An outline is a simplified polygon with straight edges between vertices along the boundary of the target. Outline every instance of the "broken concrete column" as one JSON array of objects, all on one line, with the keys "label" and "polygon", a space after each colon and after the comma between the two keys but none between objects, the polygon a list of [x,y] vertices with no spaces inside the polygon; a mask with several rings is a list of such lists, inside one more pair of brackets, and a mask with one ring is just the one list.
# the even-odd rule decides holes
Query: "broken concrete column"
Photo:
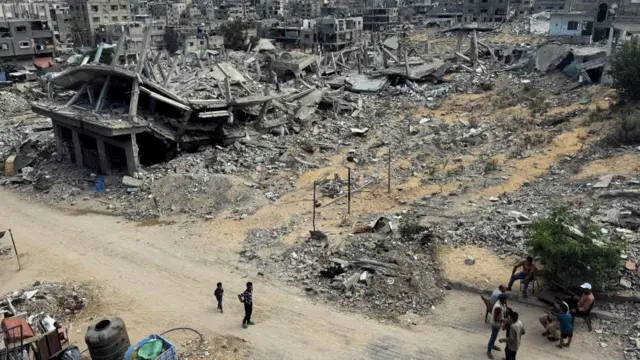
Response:
[{"label": "broken concrete column", "polygon": [[470,46],[470,57],[472,62],[474,66],[477,65],[478,59],[478,49],[477,34],[475,30],[474,30],[472,34],[472,36]]},{"label": "broken concrete column", "polygon": [[72,129],[72,137],[74,152],[75,162],[77,167],[83,167],[83,160],[81,144],[79,138],[79,133],[75,130]]},{"label": "broken concrete column", "polygon": [[140,166],[139,161],[139,151],[136,138],[136,134],[130,134],[130,140],[125,146],[125,150],[127,163],[127,167],[129,175],[133,176],[134,173],[137,172]]},{"label": "broken concrete column", "polygon": [[100,138],[96,138],[97,148],[99,157],[100,169],[102,174],[107,175],[111,175],[110,166],[110,165],[106,151],[105,146],[104,140]]},{"label": "broken concrete column", "polygon": [[383,61],[383,66],[384,68],[388,68],[388,60],[387,53],[384,51],[382,51]]},{"label": "broken concrete column", "polygon": [[464,32],[461,30],[459,30],[458,33],[458,38],[456,48],[456,52],[461,52],[462,45]]},{"label": "broken concrete column", "polygon": [[[59,160],[60,159],[64,156],[64,148],[62,138],[62,132],[60,127],[54,123],[53,124],[53,129],[55,140],[56,149],[58,156]],[[65,159],[68,160],[70,159]]]}]

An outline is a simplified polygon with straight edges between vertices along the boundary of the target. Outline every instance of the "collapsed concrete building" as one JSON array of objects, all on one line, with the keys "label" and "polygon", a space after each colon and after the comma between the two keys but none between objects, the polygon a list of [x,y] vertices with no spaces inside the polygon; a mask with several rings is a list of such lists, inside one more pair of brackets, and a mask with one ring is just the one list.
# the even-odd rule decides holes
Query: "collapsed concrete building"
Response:
[{"label": "collapsed concrete building", "polygon": [[58,153],[78,165],[95,169],[106,175],[117,169],[132,174],[139,170],[140,163],[151,164],[166,161],[174,152],[192,149],[204,144],[223,143],[227,139],[243,138],[246,134],[244,130],[233,126],[238,122],[256,120],[266,128],[270,127],[265,116],[273,99],[290,94],[269,95],[267,91],[256,94],[243,85],[245,78],[229,64],[222,62],[214,64],[199,59],[182,56],[169,57],[168,52],[148,52],[150,33],[147,28],[144,45],[136,65],[120,66],[118,60],[124,48],[122,39],[118,44],[112,63],[108,65],[98,63],[100,50],[92,63],[69,69],[51,78],[47,85],[48,99],[32,103],[32,111],[52,119]]}]

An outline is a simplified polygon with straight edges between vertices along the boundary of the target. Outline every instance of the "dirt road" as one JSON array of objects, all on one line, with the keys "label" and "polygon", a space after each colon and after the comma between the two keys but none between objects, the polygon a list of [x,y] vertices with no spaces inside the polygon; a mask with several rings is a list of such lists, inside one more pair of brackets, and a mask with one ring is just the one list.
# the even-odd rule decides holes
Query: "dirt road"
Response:
[{"label": "dirt road", "polygon": [[[37,280],[54,280],[91,281],[100,285],[103,298],[95,311],[105,316],[117,315],[124,318],[133,338],[176,326],[190,326],[206,332],[239,336],[249,342],[253,359],[372,359],[379,360],[402,359],[483,359],[489,331],[483,321],[481,301],[470,294],[452,292],[434,315],[424,319],[417,319],[410,329],[382,323],[358,315],[341,313],[324,304],[315,304],[296,290],[279,284],[268,277],[255,277],[256,271],[238,262],[226,240],[216,235],[216,223],[188,222],[167,226],[137,227],[118,218],[95,215],[72,216],[41,205],[31,204],[4,190],[0,190],[0,228],[12,227],[22,258],[23,271],[16,272],[15,258],[5,257],[0,263],[1,292],[13,290]],[[539,311],[516,304],[530,333],[518,355],[519,359],[618,359],[611,346],[606,349],[600,348],[595,333],[587,334],[582,329],[570,350],[557,350],[540,336],[535,318]],[[246,331],[240,328],[241,307],[235,298],[249,279],[255,282],[254,311],[257,324]],[[227,291],[225,315],[216,314],[212,296],[213,286],[218,281],[223,281]],[[73,331],[75,337],[82,337],[82,332]]]}]

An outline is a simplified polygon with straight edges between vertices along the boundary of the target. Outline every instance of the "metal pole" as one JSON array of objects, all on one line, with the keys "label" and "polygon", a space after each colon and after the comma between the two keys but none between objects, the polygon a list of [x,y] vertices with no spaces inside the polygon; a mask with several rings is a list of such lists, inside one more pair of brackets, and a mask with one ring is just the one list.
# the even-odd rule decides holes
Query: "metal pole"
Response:
[{"label": "metal pole", "polygon": [[317,230],[316,229],[315,223],[316,215],[316,181],[314,181],[313,186],[313,216],[312,221],[313,231]]},{"label": "metal pole", "polygon": [[16,256],[17,261],[19,266],[19,270],[21,270],[21,266],[17,250],[14,239],[11,229],[9,229],[9,231],[11,238],[14,249]]},{"label": "metal pole", "polygon": [[388,193],[392,192],[391,191],[391,154],[391,150],[389,147],[388,158]]},{"label": "metal pole", "polygon": [[348,167],[348,195],[347,193],[348,201],[348,206],[347,213],[350,214],[351,202],[351,169],[352,168]]}]

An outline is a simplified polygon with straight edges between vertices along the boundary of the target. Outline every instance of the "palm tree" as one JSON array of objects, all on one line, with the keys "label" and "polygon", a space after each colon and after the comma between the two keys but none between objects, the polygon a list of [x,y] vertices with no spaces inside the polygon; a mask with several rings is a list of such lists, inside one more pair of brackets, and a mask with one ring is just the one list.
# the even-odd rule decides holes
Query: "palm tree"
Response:
[{"label": "palm tree", "polygon": [[78,46],[84,46],[85,44],[86,30],[79,21],[75,21],[71,24],[70,31],[73,37],[75,45]]}]

